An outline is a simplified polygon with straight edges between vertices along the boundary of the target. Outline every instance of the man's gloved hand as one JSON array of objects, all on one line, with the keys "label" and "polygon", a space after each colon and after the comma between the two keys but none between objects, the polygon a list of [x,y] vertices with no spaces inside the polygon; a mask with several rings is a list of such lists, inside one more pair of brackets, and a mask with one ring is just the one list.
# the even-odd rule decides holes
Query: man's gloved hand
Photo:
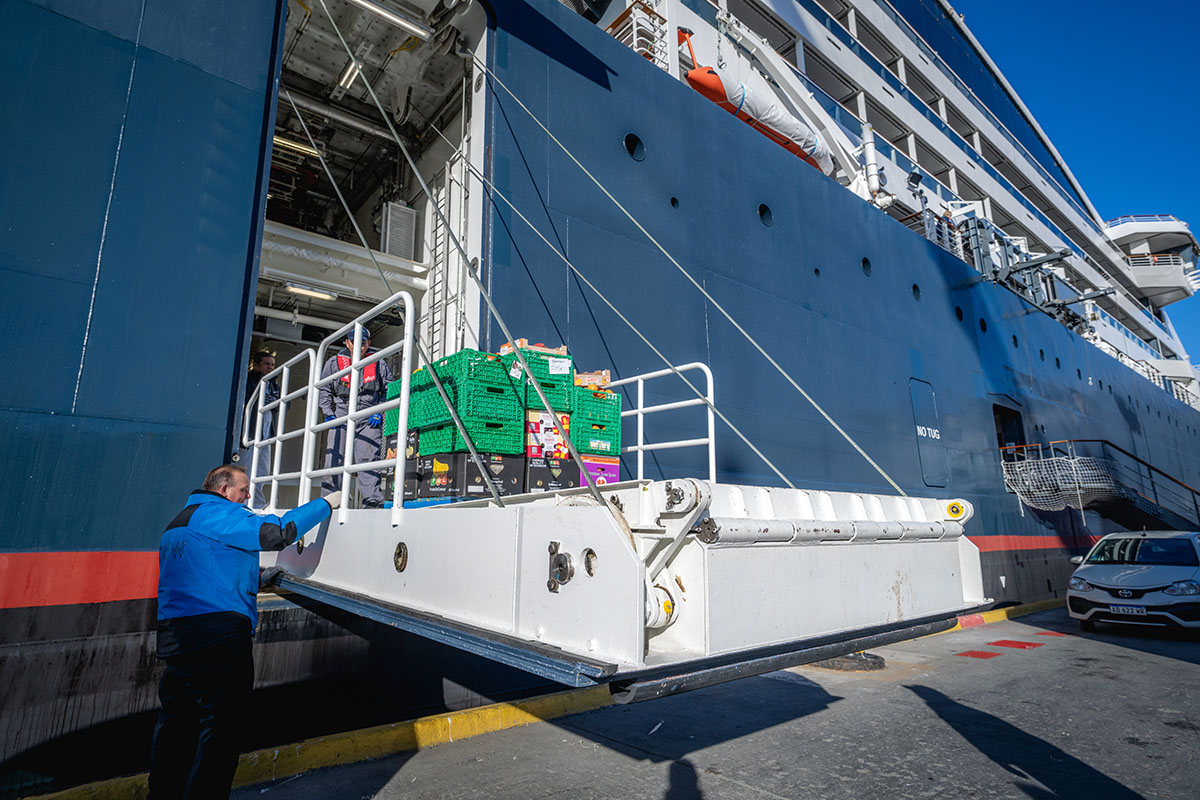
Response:
[{"label": "man's gloved hand", "polygon": [[322,497],[327,501],[332,509],[336,509],[340,507],[342,500],[342,491],[335,491]]},{"label": "man's gloved hand", "polygon": [[326,422],[331,421],[335,419],[335,415],[330,414],[326,414],[323,421]]},{"label": "man's gloved hand", "polygon": [[374,428],[378,428],[382,426],[383,422],[383,417],[382,413],[377,413],[373,415],[368,419],[369,427]]},{"label": "man's gloved hand", "polygon": [[273,584],[276,580],[284,571],[278,565],[265,568],[260,568],[260,574],[259,578],[260,590],[268,587]]}]

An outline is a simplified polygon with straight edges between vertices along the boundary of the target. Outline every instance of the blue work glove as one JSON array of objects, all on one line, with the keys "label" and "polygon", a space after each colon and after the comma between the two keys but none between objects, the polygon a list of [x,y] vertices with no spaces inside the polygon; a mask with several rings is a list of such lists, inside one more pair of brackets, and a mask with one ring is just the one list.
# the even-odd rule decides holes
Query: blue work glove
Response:
[{"label": "blue work glove", "polygon": [[374,428],[378,428],[382,426],[383,422],[383,417],[382,413],[377,413],[373,415],[368,419],[369,427]]},{"label": "blue work glove", "polygon": [[324,421],[326,422],[331,421],[335,419],[335,415],[328,414],[324,416]]}]

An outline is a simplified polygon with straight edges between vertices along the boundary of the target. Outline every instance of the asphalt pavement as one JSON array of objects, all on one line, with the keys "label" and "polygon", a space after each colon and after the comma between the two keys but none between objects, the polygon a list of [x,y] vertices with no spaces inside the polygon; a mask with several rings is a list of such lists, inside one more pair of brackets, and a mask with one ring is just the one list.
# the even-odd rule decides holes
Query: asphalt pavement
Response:
[{"label": "asphalt pavement", "polygon": [[1092,800],[1200,797],[1200,640],[1193,634],[1105,627],[1085,635],[1062,608],[874,650],[888,665],[880,672],[850,672],[800,667],[633,706],[614,706],[366,763],[319,771],[233,793],[238,800],[309,798],[438,798],[465,799],[596,798],[748,798],[1085,798]]}]

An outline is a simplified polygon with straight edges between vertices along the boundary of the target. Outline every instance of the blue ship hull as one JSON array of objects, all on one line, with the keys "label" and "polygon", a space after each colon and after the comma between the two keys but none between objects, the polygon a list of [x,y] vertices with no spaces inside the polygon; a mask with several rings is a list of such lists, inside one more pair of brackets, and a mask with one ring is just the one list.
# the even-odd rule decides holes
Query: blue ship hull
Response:
[{"label": "blue ship hull", "polygon": [[[9,157],[1,170],[0,327],[14,346],[4,358],[0,564],[0,706],[5,708],[1,757],[7,763],[36,745],[154,706],[153,599],[158,535],[198,478],[232,452],[253,301],[277,88],[284,4],[132,2],[94,10],[75,2],[15,0],[0,12],[0,48],[8,107],[0,122],[0,141]],[[967,531],[984,552],[986,590],[1001,602],[1062,595],[1071,555],[1114,525],[1093,513],[1031,513],[1004,489],[995,424],[995,406],[1019,412],[1028,441],[1104,438],[1196,486],[1200,416],[1005,289],[855,197],[552,0],[497,0],[490,4],[489,67],[908,493],[969,499],[977,509]],[[487,109],[487,175],[675,364],[703,360],[715,372],[717,405],[799,487],[886,492],[891,489],[545,135],[503,90],[493,87]],[[578,361],[625,376],[660,369],[663,365],[498,198],[488,208],[482,269],[492,295],[516,336],[568,346]],[[401,647],[424,689],[411,703],[468,704],[533,688],[486,662],[444,662],[445,653],[411,641]],[[259,646],[266,681],[292,679],[320,653],[330,629],[281,614]],[[730,431],[718,429],[718,479],[733,483],[777,485],[779,480]],[[683,450],[656,453],[648,478],[707,475],[703,455]],[[655,425],[659,439],[701,436],[699,416]],[[623,141],[632,132],[644,143],[645,160],[631,159]],[[496,325],[482,318],[485,349],[503,343]],[[647,402],[687,398],[664,381]],[[439,669],[458,675],[449,690],[428,676]]]}]

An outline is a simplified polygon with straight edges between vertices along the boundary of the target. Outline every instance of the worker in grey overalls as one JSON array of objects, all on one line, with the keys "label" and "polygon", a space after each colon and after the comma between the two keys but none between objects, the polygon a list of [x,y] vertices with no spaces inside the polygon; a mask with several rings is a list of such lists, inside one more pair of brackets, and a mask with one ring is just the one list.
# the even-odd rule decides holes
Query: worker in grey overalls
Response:
[{"label": "worker in grey overalls", "polygon": [[[362,368],[355,409],[360,410],[385,402],[387,387],[394,379],[388,363],[383,358]],[[355,423],[353,461],[357,464],[381,459],[383,415],[381,411]],[[336,381],[322,385],[319,391],[319,406],[325,421],[347,415],[352,374],[348,374]],[[355,473],[358,490],[362,497],[364,508],[381,508],[384,501],[379,471],[363,471]],[[344,460],[346,427],[343,423],[327,431],[326,468],[342,466]],[[325,378],[351,365],[354,331],[350,332],[341,351],[327,360],[323,366],[321,377]],[[325,476],[322,482],[322,494],[326,495],[341,489],[341,474]],[[360,359],[369,356],[370,332],[364,327],[362,331]]]}]

